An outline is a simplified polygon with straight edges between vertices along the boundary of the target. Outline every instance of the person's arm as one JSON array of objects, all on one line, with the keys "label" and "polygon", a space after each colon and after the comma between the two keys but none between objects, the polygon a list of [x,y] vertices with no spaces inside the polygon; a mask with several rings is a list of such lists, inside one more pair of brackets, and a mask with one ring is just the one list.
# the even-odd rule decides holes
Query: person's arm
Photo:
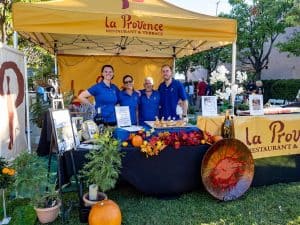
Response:
[{"label": "person's arm", "polygon": [[81,102],[79,103],[91,105],[91,102],[87,99],[91,96],[93,96],[86,90],[82,92],[81,92],[79,96],[78,95],[78,100]]},{"label": "person's arm", "polygon": [[187,100],[183,100],[181,104],[183,112],[183,116],[187,116],[188,106],[188,101]]}]

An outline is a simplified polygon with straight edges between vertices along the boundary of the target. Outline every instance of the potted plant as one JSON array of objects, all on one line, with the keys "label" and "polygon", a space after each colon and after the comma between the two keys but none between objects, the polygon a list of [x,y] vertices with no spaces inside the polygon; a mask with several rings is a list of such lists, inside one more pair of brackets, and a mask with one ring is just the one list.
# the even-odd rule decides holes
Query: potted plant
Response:
[{"label": "potted plant", "polygon": [[85,206],[91,206],[97,202],[107,198],[107,196],[103,193],[98,192],[98,189],[105,192],[115,187],[120,171],[121,165],[121,158],[123,154],[120,151],[120,143],[117,139],[113,138],[112,132],[112,128],[105,128],[102,134],[96,135],[95,140],[95,144],[96,148],[90,151],[86,156],[88,162],[84,166],[80,172],[83,178],[90,184],[89,189],[89,193],[84,194],[83,199]]},{"label": "potted plant", "polygon": [[13,161],[13,165],[16,170],[15,181],[16,197],[29,198],[32,206],[33,206],[41,223],[48,223],[53,221],[57,218],[59,211],[61,203],[58,197],[58,193],[55,189],[55,183],[50,181],[53,179],[50,173],[49,177],[48,174],[46,160],[37,156],[36,154],[31,154],[26,151],[24,151]]}]

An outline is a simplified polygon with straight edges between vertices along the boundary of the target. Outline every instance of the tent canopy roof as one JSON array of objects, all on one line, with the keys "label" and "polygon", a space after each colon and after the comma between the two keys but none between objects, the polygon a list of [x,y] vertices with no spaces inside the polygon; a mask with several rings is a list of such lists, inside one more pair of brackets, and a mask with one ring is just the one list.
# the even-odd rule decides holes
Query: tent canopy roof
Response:
[{"label": "tent canopy roof", "polygon": [[165,2],[161,0],[120,0],[101,1],[95,0],[58,0],[54,1],[31,3],[25,3],[19,2],[13,4],[13,25],[15,30],[25,37],[47,49],[52,53],[56,50],[58,54],[87,55],[118,55],[152,57],[180,57],[191,54],[211,48],[227,45],[235,41],[237,33],[237,24],[235,20],[228,19],[204,15],[188,11]]}]

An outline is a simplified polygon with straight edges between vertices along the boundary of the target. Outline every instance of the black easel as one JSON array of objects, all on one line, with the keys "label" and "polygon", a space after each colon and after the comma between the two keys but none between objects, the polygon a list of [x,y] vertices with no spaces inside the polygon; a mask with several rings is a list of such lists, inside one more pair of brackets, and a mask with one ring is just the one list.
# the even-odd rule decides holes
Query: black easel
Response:
[{"label": "black easel", "polygon": [[[52,103],[52,109],[49,109],[49,113],[51,118],[51,138],[49,155],[48,164],[48,179],[49,177],[50,169],[51,167],[52,151],[55,147],[56,151],[57,161],[58,184],[58,188],[59,194],[61,201],[61,206],[62,222],[64,222],[66,218],[66,212],[64,203],[63,198],[62,176],[61,169],[62,165],[61,164],[62,160],[65,150],[61,151],[58,146],[54,123],[53,117],[52,113],[56,110],[63,110],[64,108],[64,104],[63,99],[58,86],[58,81],[56,80],[49,80],[48,83],[53,87],[49,94],[49,98],[51,99]],[[77,189],[77,193],[79,193],[79,184],[73,154],[74,148],[72,149],[65,149],[70,152],[71,161],[72,165],[73,172],[75,179]],[[69,117],[71,125],[72,126],[71,118],[69,113]],[[72,132],[74,138],[74,132],[72,127]],[[74,147],[76,148],[76,146],[74,143]],[[75,144],[75,141],[73,137],[74,142]],[[72,206],[71,204],[70,209]]]}]

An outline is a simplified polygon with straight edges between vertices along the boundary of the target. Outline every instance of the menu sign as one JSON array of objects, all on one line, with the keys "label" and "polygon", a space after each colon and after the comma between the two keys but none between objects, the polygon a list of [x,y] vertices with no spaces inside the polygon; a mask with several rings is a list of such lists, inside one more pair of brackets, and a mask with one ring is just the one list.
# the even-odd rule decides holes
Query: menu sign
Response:
[{"label": "menu sign", "polygon": [[249,96],[249,103],[250,115],[264,115],[263,104],[263,97],[264,96],[260,95],[253,94]]},{"label": "menu sign", "polygon": [[117,126],[120,128],[124,127],[128,127],[131,126],[131,121],[129,107],[127,106],[115,106],[115,110],[117,122]]},{"label": "menu sign", "polygon": [[202,96],[202,114],[204,116],[217,116],[218,112],[217,111],[217,97],[215,96]]}]

